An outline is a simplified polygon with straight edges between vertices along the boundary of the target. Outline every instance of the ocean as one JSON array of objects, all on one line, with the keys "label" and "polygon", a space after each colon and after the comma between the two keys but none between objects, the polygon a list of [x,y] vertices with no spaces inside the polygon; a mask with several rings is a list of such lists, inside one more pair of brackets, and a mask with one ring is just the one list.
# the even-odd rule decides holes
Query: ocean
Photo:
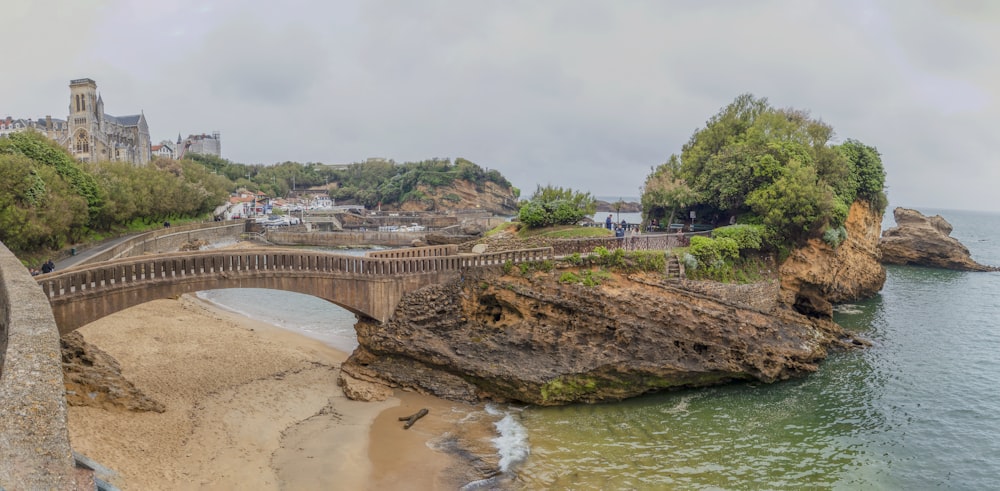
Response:
[{"label": "ocean", "polygon": [[[873,341],[869,349],[831,354],[814,375],[775,384],[745,383],[656,394],[614,403],[557,407],[491,406],[482,410],[498,414],[496,446],[505,468],[505,489],[673,489],[716,490],[720,489],[969,490],[1000,489],[1000,390],[993,386],[1000,377],[1000,273],[969,273],[890,265],[885,286],[875,298],[836,307],[835,321]],[[340,350],[353,343],[353,315],[329,303],[302,295],[266,290],[257,298],[234,289],[232,296],[203,291],[200,295],[238,312],[325,339]],[[924,214],[940,214],[954,226],[953,236],[967,246],[978,262],[1000,266],[1000,214],[926,209]],[[883,227],[893,226],[890,209]]]}]

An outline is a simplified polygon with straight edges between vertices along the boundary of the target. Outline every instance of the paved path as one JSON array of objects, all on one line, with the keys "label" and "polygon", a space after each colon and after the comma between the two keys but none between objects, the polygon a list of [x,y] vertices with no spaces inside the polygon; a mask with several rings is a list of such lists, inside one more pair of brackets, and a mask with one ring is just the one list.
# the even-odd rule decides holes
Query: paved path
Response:
[{"label": "paved path", "polygon": [[111,248],[139,234],[130,234],[117,238],[113,239],[78,252],[75,256],[70,256],[54,261],[56,267],[56,271],[68,268],[77,264],[106,250]]}]

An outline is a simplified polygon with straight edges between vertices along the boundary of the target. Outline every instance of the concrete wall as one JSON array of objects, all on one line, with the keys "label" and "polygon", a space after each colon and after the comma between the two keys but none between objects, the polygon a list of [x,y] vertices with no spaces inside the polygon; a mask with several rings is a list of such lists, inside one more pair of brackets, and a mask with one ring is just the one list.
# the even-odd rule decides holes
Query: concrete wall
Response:
[{"label": "concrete wall", "polygon": [[182,244],[192,240],[204,240],[211,243],[227,239],[238,239],[246,226],[245,221],[232,221],[228,222],[207,222],[174,227],[164,228],[136,236],[90,258],[79,264],[92,264],[122,258],[134,257],[149,254],[176,252]]},{"label": "concrete wall", "polygon": [[423,240],[427,232],[379,232],[375,231],[361,232],[288,232],[269,230],[267,234],[267,241],[277,245],[308,245],[324,247],[354,247],[376,245],[392,247],[404,247],[411,246],[414,240]]},{"label": "concrete wall", "polygon": [[7,248],[0,244],[0,348],[5,348],[0,355],[0,487],[9,491],[45,489],[75,489],[74,462],[69,441],[66,417],[67,411],[58,331],[47,298],[32,276]]}]

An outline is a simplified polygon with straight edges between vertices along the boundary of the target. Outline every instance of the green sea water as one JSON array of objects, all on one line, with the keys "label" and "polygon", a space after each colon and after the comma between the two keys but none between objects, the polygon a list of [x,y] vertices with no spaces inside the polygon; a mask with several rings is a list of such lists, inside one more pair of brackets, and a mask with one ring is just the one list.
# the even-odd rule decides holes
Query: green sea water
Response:
[{"label": "green sea water", "polygon": [[[772,384],[741,384],[657,394],[614,403],[546,408],[513,406],[488,409],[498,415],[496,445],[506,472],[498,479],[471,485],[469,489],[578,490],[736,490],[755,489],[926,490],[1000,490],[1000,323],[1000,273],[965,273],[913,267],[888,267],[885,288],[874,298],[855,304],[837,306],[836,321],[872,341],[872,348],[832,354],[810,377]],[[251,316],[315,335],[348,352],[356,345],[351,313],[313,297],[269,290],[219,290],[199,294]],[[1000,215],[942,210],[921,210],[942,215],[956,227],[952,235],[968,246],[977,261],[1000,266]]]},{"label": "green sea water", "polygon": [[[888,267],[886,285],[877,297],[856,304],[839,306],[836,321],[874,342],[870,349],[832,354],[817,373],[801,379],[773,384],[742,384],[653,395],[616,403],[548,408],[526,407],[516,415],[526,431],[529,456],[510,470],[514,489],[844,489],[909,490],[938,489],[975,490],[1000,489],[1000,335],[1000,273],[965,273],[913,267]],[[978,262],[1000,265],[1000,216],[992,214],[939,211],[956,228],[952,235],[968,246]]]}]

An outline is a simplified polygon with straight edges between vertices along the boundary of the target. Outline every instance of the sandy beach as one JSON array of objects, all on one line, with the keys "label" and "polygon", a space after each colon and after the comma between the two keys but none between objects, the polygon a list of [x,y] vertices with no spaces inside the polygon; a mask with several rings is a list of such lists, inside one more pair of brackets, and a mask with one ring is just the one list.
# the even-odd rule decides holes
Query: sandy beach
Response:
[{"label": "sandy beach", "polygon": [[[366,403],[347,400],[336,383],[339,365],[348,355],[305,336],[235,314],[189,295],[178,299],[151,302],[94,322],[80,330],[85,339],[118,360],[123,375],[144,393],[167,407],[162,413],[75,406],[69,409],[69,431],[74,449],[117,472],[110,482],[124,490],[224,489],[257,490],[380,489],[454,489],[474,476],[467,463],[440,449],[441,436],[451,431],[459,420],[477,412],[478,408],[399,391],[387,401]],[[407,431],[397,419],[415,412],[426,407],[431,412]],[[477,440],[487,443],[489,435],[483,429]]]}]

